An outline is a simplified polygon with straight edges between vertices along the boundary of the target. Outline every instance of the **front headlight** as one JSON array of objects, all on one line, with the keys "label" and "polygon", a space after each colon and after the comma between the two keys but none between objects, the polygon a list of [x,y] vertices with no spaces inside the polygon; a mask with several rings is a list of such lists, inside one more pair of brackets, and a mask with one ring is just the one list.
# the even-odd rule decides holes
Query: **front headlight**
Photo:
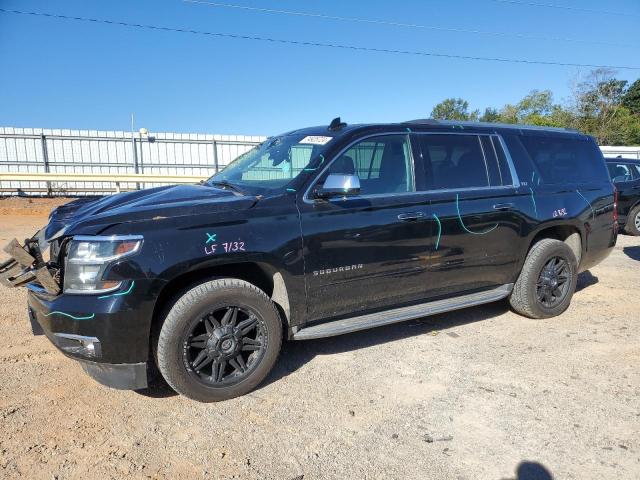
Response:
[{"label": "front headlight", "polygon": [[115,290],[120,286],[121,282],[101,279],[108,265],[114,261],[133,254],[139,251],[143,240],[143,236],[113,236],[109,237],[99,236],[75,236],[71,241],[65,261],[64,286],[64,293],[83,294],[103,293]]}]

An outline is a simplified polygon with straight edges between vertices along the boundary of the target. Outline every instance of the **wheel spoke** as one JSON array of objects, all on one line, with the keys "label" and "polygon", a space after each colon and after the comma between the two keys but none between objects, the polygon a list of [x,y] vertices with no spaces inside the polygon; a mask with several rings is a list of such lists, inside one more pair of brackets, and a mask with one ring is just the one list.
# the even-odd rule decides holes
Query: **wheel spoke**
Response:
[{"label": "wheel spoke", "polygon": [[244,351],[254,351],[261,350],[263,347],[262,343],[260,340],[256,340],[248,338],[243,338],[242,344],[243,343],[241,350]]},{"label": "wheel spoke", "polygon": [[249,318],[241,322],[237,325],[237,327],[240,331],[242,335],[245,335],[252,330],[257,323],[257,317],[251,315]]},{"label": "wheel spoke", "polygon": [[220,328],[220,324],[215,318],[213,315],[208,315],[205,320],[205,326],[207,333],[207,334],[211,335],[216,328]]},{"label": "wheel spoke", "polygon": [[202,350],[196,357],[192,363],[192,368],[197,371],[198,370],[205,366],[213,360],[213,358],[209,356],[208,352],[206,350]]},{"label": "wheel spoke", "polygon": [[238,357],[231,359],[229,359],[229,363],[238,373],[242,373],[244,370],[242,366],[238,361]]},{"label": "wheel spoke", "polygon": [[219,362],[215,362],[212,367],[212,376],[210,377],[212,381],[216,383],[222,381],[226,367],[227,363],[225,360],[220,360]]},{"label": "wheel spoke", "polygon": [[224,326],[235,326],[237,319],[237,312],[238,312],[237,308],[233,307],[229,307],[229,309],[225,312],[224,316],[221,321],[221,325]]},{"label": "wheel spoke", "polygon": [[190,347],[203,349],[204,348],[206,347],[207,342],[205,341],[191,341],[189,344]]}]

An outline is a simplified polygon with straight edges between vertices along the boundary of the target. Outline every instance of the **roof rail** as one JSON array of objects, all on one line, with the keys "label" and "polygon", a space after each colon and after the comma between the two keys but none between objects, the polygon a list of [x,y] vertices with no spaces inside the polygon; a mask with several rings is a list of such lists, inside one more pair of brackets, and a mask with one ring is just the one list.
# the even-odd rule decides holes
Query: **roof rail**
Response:
[{"label": "roof rail", "polygon": [[494,123],[490,122],[466,121],[438,120],[434,119],[418,119],[401,122],[405,124],[422,125],[433,125],[469,127],[500,128],[539,130],[547,130],[569,132],[579,133],[577,129],[572,129],[559,127],[541,126],[521,124]]}]

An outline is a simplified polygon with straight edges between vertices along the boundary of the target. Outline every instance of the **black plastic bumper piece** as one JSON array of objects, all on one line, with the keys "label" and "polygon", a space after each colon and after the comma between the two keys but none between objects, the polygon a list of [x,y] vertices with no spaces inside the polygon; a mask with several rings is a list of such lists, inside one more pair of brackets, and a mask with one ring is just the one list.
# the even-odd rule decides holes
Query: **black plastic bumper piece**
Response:
[{"label": "black plastic bumper piece", "polygon": [[82,367],[85,372],[99,383],[108,387],[124,390],[138,390],[147,388],[147,367],[146,362],[127,364],[112,364],[92,362],[84,360],[79,360]]}]

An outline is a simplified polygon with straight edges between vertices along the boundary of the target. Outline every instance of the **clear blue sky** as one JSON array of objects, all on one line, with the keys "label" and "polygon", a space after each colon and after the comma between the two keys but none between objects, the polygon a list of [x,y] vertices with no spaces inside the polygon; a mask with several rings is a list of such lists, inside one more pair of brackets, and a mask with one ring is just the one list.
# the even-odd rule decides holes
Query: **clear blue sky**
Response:
[{"label": "clear blue sky", "polygon": [[[325,124],[339,114],[347,123],[397,121],[428,116],[434,104],[447,97],[464,97],[477,109],[514,102],[533,89],[551,89],[559,100],[568,95],[571,80],[589,68],[501,63],[364,52],[213,37],[0,13],[0,126],[130,130],[130,112],[136,113],[136,128],[145,127],[152,131],[169,131],[250,134],[272,134],[302,126]],[[436,26],[627,44],[620,46],[493,36],[273,14],[187,3],[180,0],[0,0],[0,8],[44,12],[201,30],[316,42],[455,54],[577,63],[640,66],[638,26],[640,22],[640,0],[524,0],[519,4],[503,0],[378,0],[356,1],[320,0],[225,0],[233,4]],[[620,70],[617,77],[633,81],[640,76],[640,70]],[[621,15],[587,12],[580,8],[628,13]],[[550,4],[577,8],[565,9],[521,4]]]}]

